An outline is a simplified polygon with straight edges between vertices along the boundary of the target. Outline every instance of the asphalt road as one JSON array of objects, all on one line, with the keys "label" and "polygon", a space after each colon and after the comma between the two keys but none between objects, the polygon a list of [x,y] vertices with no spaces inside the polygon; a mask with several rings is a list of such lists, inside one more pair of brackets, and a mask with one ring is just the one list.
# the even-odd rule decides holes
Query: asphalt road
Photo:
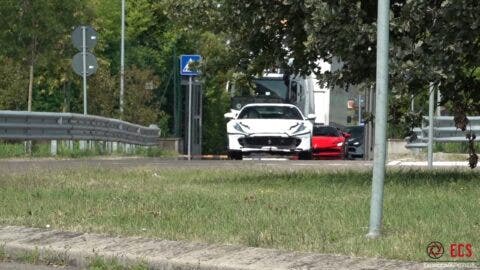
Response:
[{"label": "asphalt road", "polygon": [[335,160],[311,160],[307,161],[293,160],[281,160],[261,159],[239,161],[225,160],[179,160],[155,158],[95,158],[93,159],[18,159],[0,160],[0,172],[5,173],[20,173],[33,170],[37,171],[46,170],[53,170],[79,168],[100,168],[123,169],[129,169],[142,167],[155,168],[188,168],[203,169],[219,168],[250,169],[256,169],[273,168],[285,170],[311,169],[318,170],[346,170],[350,169],[359,170],[370,170],[372,165],[371,161]]}]

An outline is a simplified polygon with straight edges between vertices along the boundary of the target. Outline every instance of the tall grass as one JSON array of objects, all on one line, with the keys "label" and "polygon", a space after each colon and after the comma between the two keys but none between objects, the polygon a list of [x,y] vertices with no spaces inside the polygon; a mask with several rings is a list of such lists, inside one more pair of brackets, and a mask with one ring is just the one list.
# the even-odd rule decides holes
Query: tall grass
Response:
[{"label": "tall grass", "polygon": [[389,172],[386,179],[384,204],[383,237],[377,240],[369,240],[364,236],[367,232],[371,189],[371,174],[351,172],[338,173],[294,172],[276,172],[269,168],[244,172],[221,169],[166,169],[158,170],[145,168],[128,171],[116,171],[105,169],[77,169],[38,174],[31,173],[4,176],[0,177],[0,224],[10,224],[39,227],[49,226],[57,229],[162,238],[167,239],[236,244],[292,250],[416,260],[428,260],[425,250],[428,243],[435,240],[445,243],[460,242],[472,243],[475,249],[480,246],[480,219],[478,212],[480,205],[480,184],[477,172],[437,171],[433,172],[415,171]]}]

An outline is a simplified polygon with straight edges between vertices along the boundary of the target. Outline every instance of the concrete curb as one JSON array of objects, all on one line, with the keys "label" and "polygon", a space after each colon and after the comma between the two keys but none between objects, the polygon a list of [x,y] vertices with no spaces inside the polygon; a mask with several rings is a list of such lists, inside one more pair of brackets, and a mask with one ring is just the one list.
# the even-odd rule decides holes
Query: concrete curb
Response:
[{"label": "concrete curb", "polygon": [[0,227],[0,245],[6,253],[13,258],[19,258],[30,252],[36,252],[41,259],[47,260],[52,259],[62,260],[69,265],[84,268],[88,265],[93,257],[98,256],[109,258],[114,258],[123,265],[130,265],[141,262],[147,264],[149,269],[176,270],[201,270],[205,269],[228,270],[267,269],[376,269],[424,269],[420,263],[370,258],[362,258],[337,255],[331,255],[312,253],[289,252],[270,249],[254,248],[230,245],[219,245],[178,241],[171,241],[130,237],[112,237],[96,234],[65,232],[43,229],[12,226]]}]

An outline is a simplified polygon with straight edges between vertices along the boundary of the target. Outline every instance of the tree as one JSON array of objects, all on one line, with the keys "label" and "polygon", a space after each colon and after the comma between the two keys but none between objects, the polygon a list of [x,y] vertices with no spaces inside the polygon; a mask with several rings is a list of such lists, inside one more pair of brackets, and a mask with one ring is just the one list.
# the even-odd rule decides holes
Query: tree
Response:
[{"label": "tree", "polygon": [[204,56],[203,73],[204,84],[203,117],[204,124],[203,127],[203,135],[204,139],[202,149],[208,153],[221,153],[225,151],[225,147],[227,143],[226,124],[223,114],[229,110],[230,98],[225,90],[226,82],[231,79],[231,74],[227,59],[229,58],[227,50],[223,43],[224,39],[210,32],[204,32],[200,38],[200,53]]},{"label": "tree", "polygon": [[157,124],[160,112],[159,107],[155,100],[154,90],[157,89],[159,81],[158,77],[154,75],[151,70],[142,70],[134,66],[127,70],[126,71],[126,89],[130,89],[125,94],[125,99],[124,120],[143,125]]},{"label": "tree", "polygon": [[26,82],[26,72],[23,72],[21,65],[19,63],[7,58],[0,58],[1,65],[0,66],[0,110],[25,110],[27,106],[26,100],[27,92],[25,91],[19,91],[19,89],[25,88]]},{"label": "tree", "polygon": [[[220,14],[230,14],[234,16],[218,16],[211,28],[225,33],[232,53],[238,56],[238,69],[254,74],[259,72],[273,64],[300,74],[315,72],[328,84],[346,87],[351,84],[368,86],[374,82],[375,75],[376,35],[376,0],[336,1],[331,0],[271,1],[267,0],[251,1],[224,1],[206,0],[197,5],[210,8]],[[430,82],[434,82],[442,90],[443,104],[451,103],[456,110],[468,109],[470,113],[479,112],[479,108],[473,101],[478,99],[478,76],[480,40],[479,2],[472,0],[451,1],[447,0],[421,0],[417,1],[393,0],[391,4],[391,75],[390,79],[392,92],[416,94],[421,90],[425,90]],[[337,58],[343,64],[342,68],[322,75],[316,64],[319,58],[333,63]],[[192,14],[182,16],[204,20],[197,10],[183,9]],[[193,4],[189,2],[182,5]]]},{"label": "tree", "polygon": [[99,67],[96,74],[92,76],[89,81],[88,94],[88,110],[89,114],[115,118],[119,116],[117,111],[119,96],[118,85],[119,81],[117,76],[112,76],[110,73],[110,67],[108,62],[100,59],[99,63]]},{"label": "tree", "polygon": [[[69,36],[73,26],[78,24],[86,12],[78,12],[81,10],[88,12],[87,8],[81,0],[75,0],[66,2],[58,0],[44,2],[31,0],[23,0],[21,1],[3,1],[0,6],[1,19],[0,30],[0,39],[1,45],[0,54],[22,62],[28,68],[29,74],[28,88],[29,98],[28,109],[32,109],[31,99],[34,83],[34,76],[35,66],[45,66],[54,64],[52,63],[60,64],[65,56],[64,52],[69,49],[64,45],[69,44]],[[59,80],[60,74],[56,74],[57,78],[54,79]],[[48,76],[47,81],[53,77]]]}]

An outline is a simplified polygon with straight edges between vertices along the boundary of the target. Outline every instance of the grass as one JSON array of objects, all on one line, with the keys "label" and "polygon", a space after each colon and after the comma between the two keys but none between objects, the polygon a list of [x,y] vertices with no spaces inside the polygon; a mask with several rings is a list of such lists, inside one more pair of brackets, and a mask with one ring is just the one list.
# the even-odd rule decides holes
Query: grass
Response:
[{"label": "grass", "polygon": [[[104,146],[100,143],[94,143],[90,149],[81,150],[78,142],[74,142],[72,149],[65,144],[58,144],[57,157],[73,158],[77,158],[109,155],[124,156],[135,156],[158,157],[173,157],[177,155],[175,153],[163,150],[157,147],[138,147],[127,153],[119,146],[116,152],[112,153],[107,152]],[[22,143],[0,143],[0,158],[10,158],[33,157],[50,157],[50,143],[34,143],[32,147],[32,153],[30,154],[25,152],[25,145]]]},{"label": "grass", "polygon": [[390,258],[422,261],[428,259],[425,250],[428,243],[435,240],[446,244],[457,242],[471,243],[476,251],[480,246],[480,217],[477,212],[480,207],[480,183],[477,171],[433,171],[391,171],[386,176],[384,205],[383,237],[377,240],[366,239],[371,188],[371,174],[351,172],[338,173],[294,172],[275,172],[268,169],[244,172],[229,171],[225,169],[165,169],[159,170],[145,168],[133,170],[80,169],[38,174],[31,173],[6,175],[0,176],[0,224],[46,227],[74,231],[95,232],[119,235],[153,237],[164,239],[234,244],[290,250]]},{"label": "grass", "polygon": [[109,259],[99,256],[95,256],[91,261],[88,266],[88,270],[147,270],[149,269],[146,263],[137,263],[127,266],[125,266],[116,260],[111,258]]},{"label": "grass", "polygon": [[[468,153],[468,143],[466,142],[452,142],[440,143],[436,142],[438,143],[434,143],[434,152],[455,153],[460,153],[464,154]],[[476,153],[480,153],[480,145],[477,140],[476,142],[475,140],[475,147]]]},{"label": "grass", "polygon": [[9,258],[9,256],[5,249],[4,245],[2,245],[4,244],[0,245],[0,262],[7,261]]},{"label": "grass", "polygon": [[18,260],[22,262],[25,262],[31,264],[38,264],[41,262],[42,262],[40,255],[40,253],[38,249],[34,249],[36,250],[30,252],[26,252],[19,257]]}]

